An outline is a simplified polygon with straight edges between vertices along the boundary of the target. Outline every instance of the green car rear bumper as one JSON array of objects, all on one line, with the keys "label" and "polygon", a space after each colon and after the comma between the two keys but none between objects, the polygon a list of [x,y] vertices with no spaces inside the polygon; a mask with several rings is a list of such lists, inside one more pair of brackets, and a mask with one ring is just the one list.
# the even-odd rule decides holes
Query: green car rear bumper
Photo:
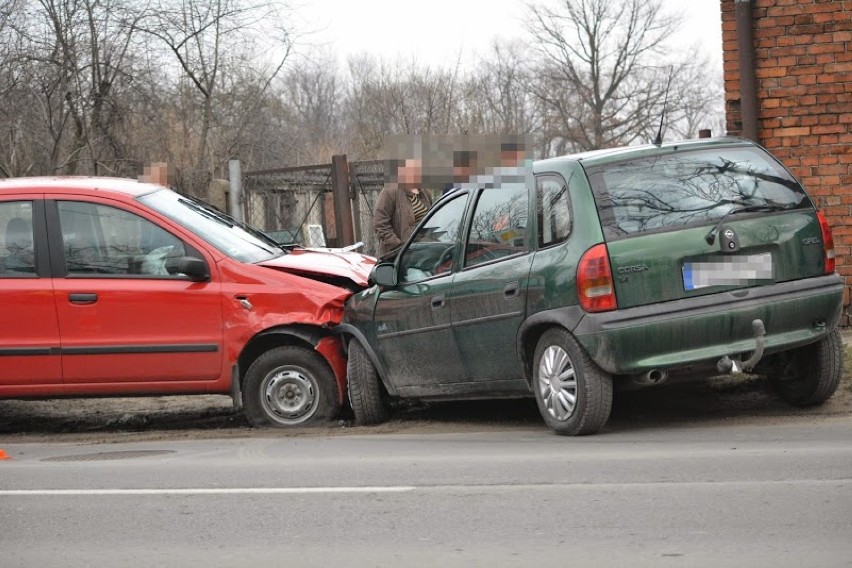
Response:
[{"label": "green car rear bumper", "polygon": [[585,314],[572,332],[595,362],[604,370],[613,374],[635,374],[657,369],[673,369],[714,362],[724,356],[748,355],[756,348],[752,321],[761,319],[765,325],[766,354],[782,351],[817,341],[837,326],[841,312],[844,281],[838,274],[825,276],[738,290],[598,314]]}]

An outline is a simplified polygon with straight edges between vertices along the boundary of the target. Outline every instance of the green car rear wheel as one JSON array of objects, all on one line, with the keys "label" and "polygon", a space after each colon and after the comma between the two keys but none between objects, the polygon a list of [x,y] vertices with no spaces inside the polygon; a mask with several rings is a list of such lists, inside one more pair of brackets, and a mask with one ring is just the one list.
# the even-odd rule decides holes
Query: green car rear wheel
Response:
[{"label": "green car rear wheel", "polygon": [[592,361],[570,334],[565,329],[555,328],[544,333],[538,343],[535,353],[533,372],[533,387],[539,410],[544,420],[558,435],[584,435],[596,433],[606,424],[610,414],[612,403],[612,378]]}]

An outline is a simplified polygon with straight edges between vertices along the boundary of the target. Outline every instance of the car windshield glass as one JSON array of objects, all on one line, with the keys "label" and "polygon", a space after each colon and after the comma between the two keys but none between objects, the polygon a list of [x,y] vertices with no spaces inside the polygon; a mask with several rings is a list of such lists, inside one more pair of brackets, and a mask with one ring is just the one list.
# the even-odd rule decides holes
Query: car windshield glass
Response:
[{"label": "car windshield glass", "polygon": [[245,228],[224,215],[170,190],[164,189],[138,197],[140,201],[188,229],[227,255],[238,260],[251,263],[263,261],[282,255],[283,251],[272,243],[258,237],[253,230]]},{"label": "car windshield glass", "polygon": [[608,240],[649,231],[665,230],[691,225],[714,224],[734,210],[757,213],[811,207],[811,203],[798,183],[785,169],[759,149],[746,147],[733,148],[729,147],[682,152],[592,167],[588,171],[605,234]]}]

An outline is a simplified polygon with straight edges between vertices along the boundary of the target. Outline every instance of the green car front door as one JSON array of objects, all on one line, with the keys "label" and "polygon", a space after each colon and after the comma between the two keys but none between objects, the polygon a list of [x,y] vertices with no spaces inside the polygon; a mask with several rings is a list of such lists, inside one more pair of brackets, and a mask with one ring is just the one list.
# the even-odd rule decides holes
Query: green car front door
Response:
[{"label": "green car front door", "polygon": [[452,332],[450,291],[453,281],[453,270],[460,247],[460,235],[468,195],[460,192],[456,197],[441,204],[419,227],[401,253],[397,262],[397,285],[383,291],[378,298],[374,315],[378,352],[390,381],[402,396],[441,396],[449,385],[466,381],[466,372]]},{"label": "green car front door", "polygon": [[426,282],[407,284],[386,292],[379,297],[376,307],[376,333],[378,349],[390,381],[402,396],[421,396],[443,385],[463,380],[465,372],[454,340],[450,323],[450,312],[447,300],[447,294],[453,277],[449,274]]}]

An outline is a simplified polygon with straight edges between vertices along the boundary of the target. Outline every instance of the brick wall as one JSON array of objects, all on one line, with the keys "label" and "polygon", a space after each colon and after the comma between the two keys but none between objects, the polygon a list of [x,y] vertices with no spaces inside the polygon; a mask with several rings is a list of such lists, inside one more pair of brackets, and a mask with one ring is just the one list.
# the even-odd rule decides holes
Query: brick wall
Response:
[{"label": "brick wall", "polygon": [[[843,326],[850,326],[850,286],[852,282],[852,0],[752,0],[753,31],[759,142],[780,159],[803,183],[829,221],[834,237],[838,272],[844,276],[847,282]],[[740,82],[734,0],[721,0],[727,133],[738,136],[742,130],[740,106]]]}]

